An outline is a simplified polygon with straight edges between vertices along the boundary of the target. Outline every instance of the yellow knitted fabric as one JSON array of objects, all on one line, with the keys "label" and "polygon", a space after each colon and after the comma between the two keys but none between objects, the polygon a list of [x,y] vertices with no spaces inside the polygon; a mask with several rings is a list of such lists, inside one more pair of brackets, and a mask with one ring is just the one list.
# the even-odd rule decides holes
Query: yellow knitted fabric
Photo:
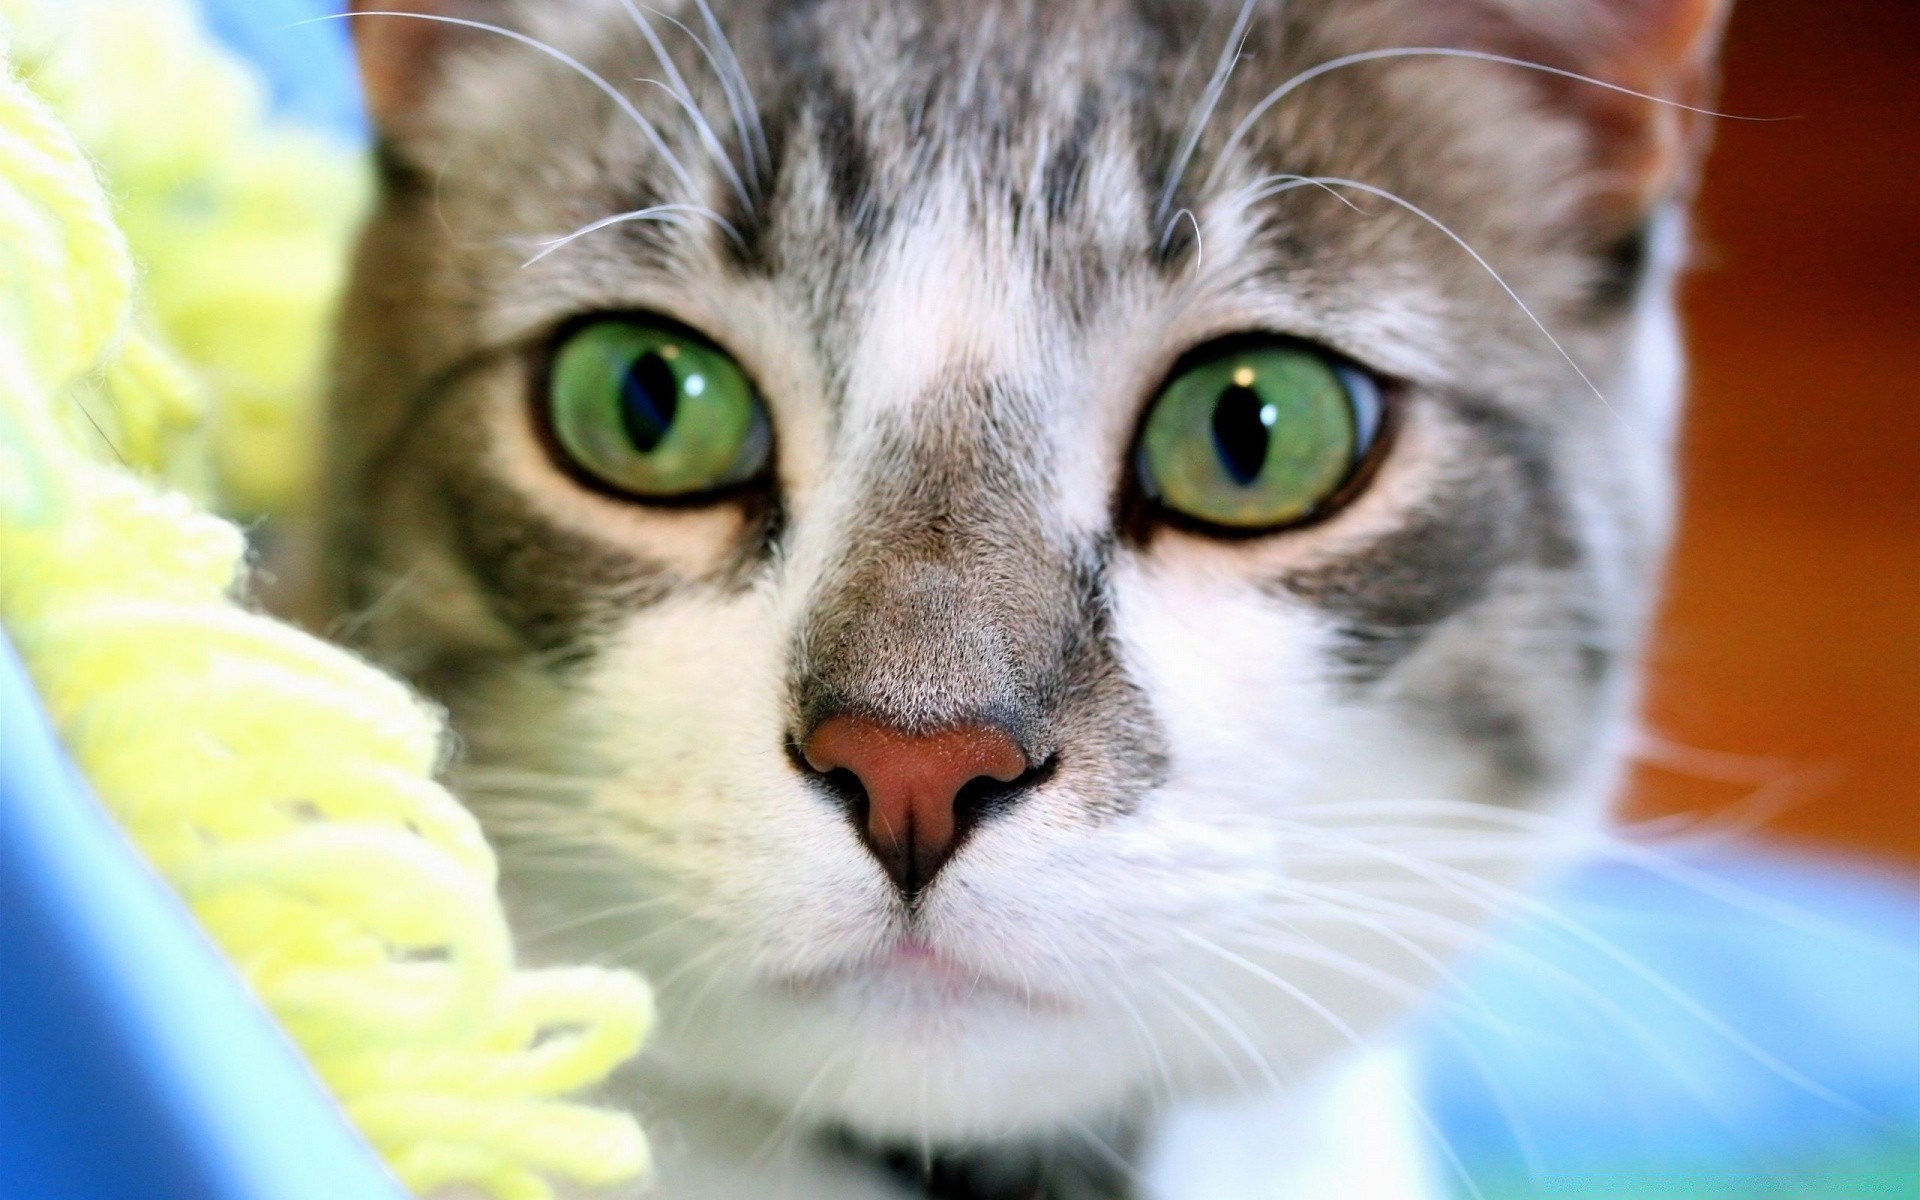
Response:
[{"label": "yellow knitted fabric", "polygon": [[211,44],[188,5],[173,0],[0,0],[20,75],[63,120],[103,176],[144,281],[138,299],[141,319],[188,360],[219,417],[205,422],[197,402],[158,411],[99,405],[82,427],[106,436],[130,462],[163,470],[170,481],[218,501],[222,512],[245,517],[287,512],[309,494],[316,399],[327,325],[347,265],[344,249],[369,193],[364,155],[323,135],[266,121],[263,87],[246,65]]},{"label": "yellow knitted fabric", "polygon": [[[266,132],[244,73],[203,38],[178,0],[0,0],[15,46],[0,84],[0,623],[22,656],[67,747],[96,792],[298,1043],[359,1128],[413,1189],[467,1183],[502,1200],[549,1198],[551,1179],[610,1184],[646,1170],[646,1145],[629,1117],[564,1099],[633,1054],[651,1016],[647,990],[631,975],[592,968],[518,971],[494,887],[495,861],[471,816],[434,779],[444,739],[439,716],[402,685],[344,652],[237,604],[246,545],[239,530],[158,481],[166,473],[229,488],[252,508],[289,496],[287,465],[309,451],[288,420],[309,395],[349,225],[337,212],[268,212],[311,180],[323,199],[343,196],[333,166]],[[112,181],[133,247],[79,142],[61,116],[68,116]],[[242,431],[196,440],[236,415]],[[136,308],[136,260],[149,266]],[[205,469],[195,447],[223,449]],[[265,272],[257,256],[288,264]]]}]

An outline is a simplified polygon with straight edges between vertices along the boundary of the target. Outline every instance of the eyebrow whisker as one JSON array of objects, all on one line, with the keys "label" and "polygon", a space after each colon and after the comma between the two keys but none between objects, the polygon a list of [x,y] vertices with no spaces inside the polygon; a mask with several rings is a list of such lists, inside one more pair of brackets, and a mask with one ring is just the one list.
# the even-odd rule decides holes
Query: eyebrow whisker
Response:
[{"label": "eyebrow whisker", "polygon": [[1220,172],[1254,125],[1265,114],[1288,95],[1311,80],[1345,67],[1381,60],[1414,57],[1460,58],[1509,66],[1565,78],[1638,99],[1715,119],[1762,122],[1781,119],[1740,115],[1697,107],[1570,70],[1526,59],[1464,48],[1423,46],[1381,48],[1339,56],[1302,71],[1272,90],[1239,121],[1217,155],[1205,183],[1206,190],[1214,187]]},{"label": "eyebrow whisker", "polygon": [[649,221],[686,226],[688,217],[703,217],[716,223],[738,246],[743,244],[739,234],[729,222],[709,208],[697,205],[677,204],[661,204],[601,218],[566,235],[543,242],[541,250],[523,264],[523,268],[532,266],[586,236],[617,225]]},{"label": "eyebrow whisker", "polygon": [[651,83],[667,92],[686,113],[703,145],[725,174],[747,213],[754,212],[753,199],[740,174],[706,117],[699,109],[683,76],[650,22],[633,0],[619,0],[635,26],[647,41],[653,54],[667,76],[667,81],[640,78],[636,82]]},{"label": "eyebrow whisker", "polygon": [[604,78],[576,58],[546,42],[503,26],[462,18],[434,14],[386,10],[360,10],[352,12],[328,15],[294,23],[293,27],[327,21],[374,17],[412,19],[466,28],[498,35],[535,50],[565,66],[607,96],[644,134],[654,149],[666,162],[678,182],[688,194],[697,196],[700,190],[682,162],[663,138],[657,128],[633,103],[628,97]]}]

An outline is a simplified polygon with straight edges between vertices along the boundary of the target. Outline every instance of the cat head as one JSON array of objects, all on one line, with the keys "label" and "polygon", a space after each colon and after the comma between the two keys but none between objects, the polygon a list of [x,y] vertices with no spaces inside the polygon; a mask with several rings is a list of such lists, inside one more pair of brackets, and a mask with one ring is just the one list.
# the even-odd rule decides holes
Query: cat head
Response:
[{"label": "cat head", "polygon": [[361,247],[341,343],[327,545],[349,631],[447,702],[465,746],[458,779],[500,844],[527,954],[632,961],[657,981],[663,1018],[650,1070],[873,1133],[963,1137],[1070,1122],[1176,1091],[1295,1076],[1404,1010],[1541,854],[1542,830],[1598,820],[1615,775],[1635,660],[1667,531],[1678,362],[1669,295],[1698,125],[1702,97],[1718,6],[1694,0],[1400,0],[693,3],[413,0],[356,6],[386,185]]}]

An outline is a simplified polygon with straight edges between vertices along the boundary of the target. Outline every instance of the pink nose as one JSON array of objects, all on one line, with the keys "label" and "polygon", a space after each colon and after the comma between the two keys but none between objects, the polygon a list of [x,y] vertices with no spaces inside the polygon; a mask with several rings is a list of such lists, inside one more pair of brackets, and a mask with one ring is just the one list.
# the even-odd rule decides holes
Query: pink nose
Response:
[{"label": "pink nose", "polygon": [[808,765],[825,775],[844,770],[857,779],[865,798],[864,829],[866,844],[904,893],[912,895],[924,887],[951,856],[979,806],[966,804],[962,793],[976,780],[1012,784],[1029,770],[1028,757],[1011,735],[990,726],[971,726],[924,734],[909,733],[860,716],[834,716],[818,725],[801,751]]}]

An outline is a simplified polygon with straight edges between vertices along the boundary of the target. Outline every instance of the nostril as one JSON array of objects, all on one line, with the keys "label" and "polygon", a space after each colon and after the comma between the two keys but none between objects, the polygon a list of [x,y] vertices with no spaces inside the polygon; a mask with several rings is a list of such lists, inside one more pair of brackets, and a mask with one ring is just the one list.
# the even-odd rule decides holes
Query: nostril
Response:
[{"label": "nostril", "polygon": [[866,845],[904,893],[916,894],[951,856],[963,837],[983,818],[1010,807],[1019,795],[1052,770],[1052,759],[1036,768],[1013,735],[994,725],[971,725],[925,732],[912,731],[862,717],[842,714],[826,718],[804,740],[789,744],[789,757],[843,804]]},{"label": "nostril", "polygon": [[822,773],[817,773],[820,783],[851,808],[857,808],[859,818],[864,821],[866,807],[869,803],[866,791],[857,774],[846,768],[835,768]]},{"label": "nostril", "polygon": [[1054,755],[1011,780],[1001,780],[988,776],[978,776],[961,787],[954,800],[956,840],[977,823],[998,815],[1014,807],[1027,792],[1042,784],[1056,772],[1058,756]]}]

